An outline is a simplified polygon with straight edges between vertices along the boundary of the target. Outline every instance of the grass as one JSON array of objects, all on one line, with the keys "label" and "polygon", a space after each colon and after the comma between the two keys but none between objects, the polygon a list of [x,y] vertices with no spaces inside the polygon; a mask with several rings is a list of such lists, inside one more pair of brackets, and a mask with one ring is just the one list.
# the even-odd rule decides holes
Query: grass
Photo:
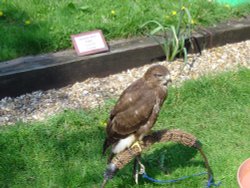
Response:
[{"label": "grass", "polygon": [[[177,1],[160,0],[150,1],[128,0],[123,1],[101,0],[95,1],[87,0],[83,1],[73,0],[56,1],[44,0],[18,0],[12,1],[4,0],[0,0],[0,61],[11,59],[22,56],[55,51],[72,47],[69,35],[91,30],[102,29],[107,40],[141,35],[145,32],[139,26],[149,20],[156,20],[166,25],[177,24],[177,17],[174,12],[178,13],[179,7]],[[244,16],[250,13],[250,4],[244,5],[237,7],[232,7],[228,5],[214,3],[202,0],[183,0],[183,5],[189,9],[193,18],[194,25],[210,25],[227,19]]]},{"label": "grass", "polygon": [[[108,116],[109,111],[115,100],[109,100],[103,108],[86,111],[66,111],[43,122],[32,123],[28,124],[21,123],[11,126],[4,126],[0,128],[0,187],[79,187],[99,187],[106,164],[106,157],[101,156],[102,145],[105,135],[103,123]],[[229,188],[237,187],[236,178],[237,169],[241,162],[250,156],[249,146],[250,98],[250,89],[249,85],[250,75],[250,69],[242,69],[238,72],[230,72],[214,77],[207,77],[194,81],[188,81],[180,88],[170,88],[169,96],[163,107],[159,118],[154,129],[161,129],[166,128],[173,129],[177,128],[193,134],[203,143],[203,148],[209,160],[216,179],[222,181],[222,187]],[[204,165],[201,156],[193,149],[176,144],[175,143],[157,145],[143,155],[143,160],[149,175],[159,179],[171,179],[205,171]],[[119,172],[107,187],[148,187],[165,187],[166,185],[159,185],[140,179],[139,186],[134,185],[131,174],[132,165],[130,164]],[[167,185],[169,187],[178,188],[188,187],[192,188],[203,187],[206,181],[206,176],[192,178],[181,182]],[[166,176],[159,166],[163,166],[171,173]]]}]

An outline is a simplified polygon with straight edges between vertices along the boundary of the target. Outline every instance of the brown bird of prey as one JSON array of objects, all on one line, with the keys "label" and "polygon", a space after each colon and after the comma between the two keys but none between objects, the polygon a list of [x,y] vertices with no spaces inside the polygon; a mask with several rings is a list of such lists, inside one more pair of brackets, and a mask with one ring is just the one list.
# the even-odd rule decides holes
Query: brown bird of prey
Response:
[{"label": "brown bird of prey", "polygon": [[119,153],[135,144],[142,140],[144,136],[148,134],[153,126],[158,116],[161,107],[167,95],[167,86],[171,81],[170,74],[168,70],[165,66],[160,65],[156,65],[149,68],[143,76],[143,77],[139,79],[134,82],[124,90],[116,104],[110,114],[106,129],[107,136],[104,143],[103,148],[103,155],[106,151],[111,145],[112,147],[111,157],[110,155],[108,162],[110,162],[115,154]]}]

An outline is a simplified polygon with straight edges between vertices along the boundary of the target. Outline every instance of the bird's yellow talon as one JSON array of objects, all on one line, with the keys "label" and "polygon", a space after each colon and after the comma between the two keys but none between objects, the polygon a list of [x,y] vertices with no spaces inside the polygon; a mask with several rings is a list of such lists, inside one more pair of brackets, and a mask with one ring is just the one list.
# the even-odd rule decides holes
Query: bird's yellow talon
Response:
[{"label": "bird's yellow talon", "polygon": [[134,142],[136,143],[132,143],[134,144],[130,147],[132,148],[136,146],[138,147],[140,152],[142,151],[142,149],[140,145],[139,141]]}]

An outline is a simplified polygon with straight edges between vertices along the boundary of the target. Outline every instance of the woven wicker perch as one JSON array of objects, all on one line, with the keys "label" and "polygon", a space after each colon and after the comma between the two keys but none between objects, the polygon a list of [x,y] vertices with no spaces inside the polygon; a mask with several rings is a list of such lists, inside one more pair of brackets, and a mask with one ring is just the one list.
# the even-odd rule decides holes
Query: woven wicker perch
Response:
[{"label": "woven wicker perch", "polygon": [[168,142],[170,141],[179,143],[186,146],[195,148],[195,149],[199,150],[205,162],[205,165],[208,171],[208,179],[212,176],[212,172],[207,159],[201,148],[201,143],[192,135],[184,132],[180,130],[162,130],[154,132],[153,133],[143,138],[143,143],[140,143],[141,148],[142,150],[137,146],[135,145],[134,147],[126,149],[126,150],[116,155],[108,166],[105,172],[104,177],[104,181],[102,187],[104,187],[107,181],[113,177],[117,171],[121,169],[137,156],[139,155],[155,143],[160,142]]}]

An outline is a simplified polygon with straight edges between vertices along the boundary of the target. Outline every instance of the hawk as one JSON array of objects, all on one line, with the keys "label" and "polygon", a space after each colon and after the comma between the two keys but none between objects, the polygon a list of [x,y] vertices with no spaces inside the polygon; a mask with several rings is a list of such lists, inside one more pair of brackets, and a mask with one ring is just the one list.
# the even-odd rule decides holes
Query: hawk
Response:
[{"label": "hawk", "polygon": [[149,68],[143,76],[143,77],[139,79],[134,82],[123,91],[119,99],[114,107],[111,111],[109,119],[107,123],[106,132],[107,136],[103,145],[103,155],[106,151],[111,145],[112,149],[111,155],[109,158],[108,162],[110,162],[115,154],[119,153],[130,147],[135,143],[142,140],[144,136],[148,134],[153,126],[158,116],[161,107],[163,103],[167,96],[167,87],[170,81],[171,83],[170,73],[168,69],[164,66],[160,65],[156,65]]}]

